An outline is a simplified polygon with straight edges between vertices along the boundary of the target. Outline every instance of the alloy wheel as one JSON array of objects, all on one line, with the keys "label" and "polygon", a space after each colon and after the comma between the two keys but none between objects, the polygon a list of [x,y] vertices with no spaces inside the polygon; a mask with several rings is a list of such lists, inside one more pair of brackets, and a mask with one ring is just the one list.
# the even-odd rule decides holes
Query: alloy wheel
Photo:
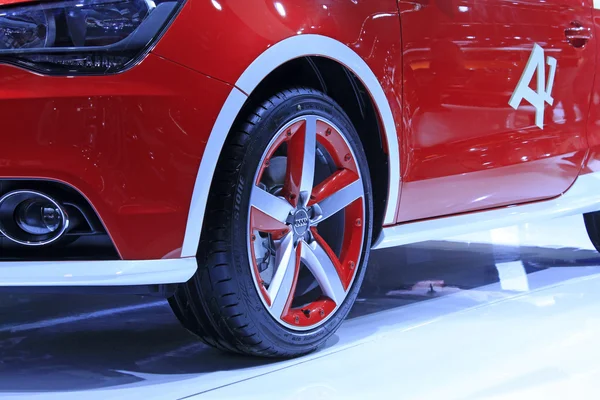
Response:
[{"label": "alloy wheel", "polygon": [[[255,285],[264,306],[276,321],[288,328],[301,331],[316,328],[329,319],[346,299],[356,275],[365,238],[365,200],[363,180],[353,151],[344,135],[331,121],[317,115],[305,115],[291,121],[276,133],[265,151],[257,169],[250,197],[248,228],[248,255]],[[329,168],[324,176],[324,164]]]}]

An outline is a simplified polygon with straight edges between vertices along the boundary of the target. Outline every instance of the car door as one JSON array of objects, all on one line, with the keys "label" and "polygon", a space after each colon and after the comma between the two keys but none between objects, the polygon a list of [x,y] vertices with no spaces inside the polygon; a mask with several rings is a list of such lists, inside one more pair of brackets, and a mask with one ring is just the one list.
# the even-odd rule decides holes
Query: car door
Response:
[{"label": "car door", "polygon": [[585,130],[595,66],[595,46],[592,27],[592,0],[399,0],[402,29],[404,85],[404,121],[405,161],[401,199],[397,221],[407,221],[551,198],[564,192],[575,180],[582,166],[587,149]]},{"label": "car door", "polygon": [[[587,128],[588,143],[590,147],[590,153],[581,174],[595,173],[600,172],[600,76],[596,75],[593,89]],[[600,0],[595,0],[593,13],[594,27],[594,31],[596,35],[600,34]],[[597,66],[600,66],[600,43],[596,40],[596,50],[597,48],[596,60]]]}]

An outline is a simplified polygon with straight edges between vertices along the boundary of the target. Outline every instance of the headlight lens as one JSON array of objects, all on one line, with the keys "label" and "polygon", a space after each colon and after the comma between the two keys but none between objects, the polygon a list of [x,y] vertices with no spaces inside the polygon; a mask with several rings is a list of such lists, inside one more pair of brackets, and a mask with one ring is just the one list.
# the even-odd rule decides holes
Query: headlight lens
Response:
[{"label": "headlight lens", "polygon": [[44,73],[65,74],[103,74],[119,72],[133,64],[144,54],[163,32],[179,9],[184,0],[66,0],[68,1],[38,3],[30,5],[19,5],[0,8],[0,62],[15,64]]}]

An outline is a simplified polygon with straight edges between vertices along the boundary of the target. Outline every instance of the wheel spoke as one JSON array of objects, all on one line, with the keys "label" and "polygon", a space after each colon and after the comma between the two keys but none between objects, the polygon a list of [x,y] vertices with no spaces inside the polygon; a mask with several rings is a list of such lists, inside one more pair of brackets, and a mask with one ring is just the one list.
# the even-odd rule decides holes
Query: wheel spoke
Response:
[{"label": "wheel spoke", "polygon": [[269,193],[255,185],[252,190],[250,204],[265,214],[278,221],[284,223],[293,209],[292,205],[285,200]]},{"label": "wheel spoke", "polygon": [[357,173],[349,169],[340,169],[334,173],[314,188],[312,194],[311,203],[318,203],[354,182],[360,179]]},{"label": "wheel spoke", "polygon": [[359,198],[363,196],[364,192],[362,180],[359,179],[340,189],[316,204],[319,207],[321,215],[313,222],[320,222],[330,217],[346,207]]},{"label": "wheel spoke", "polygon": [[276,252],[276,258],[275,262],[276,268],[275,273],[268,289],[268,294],[271,301],[271,310],[275,316],[281,316],[288,306],[288,300],[292,297],[295,286],[295,282],[297,275],[298,264],[296,250],[294,246],[293,234],[289,233],[282,239]]},{"label": "wheel spoke", "polygon": [[255,208],[251,208],[251,228],[253,232],[255,230],[261,232],[270,233],[274,235],[273,238],[279,238],[290,230],[289,226],[284,223],[277,220],[270,216]]},{"label": "wheel spoke", "polygon": [[301,258],[305,265],[311,272],[319,284],[325,296],[329,297],[332,301],[338,305],[344,300],[346,293],[342,281],[338,272],[339,266],[339,261],[332,258],[320,243],[316,241],[310,244],[304,243],[302,247]]},{"label": "wheel spoke", "polygon": [[306,207],[312,191],[314,181],[317,127],[317,118],[314,116],[308,116],[299,130],[294,135],[289,142],[287,160],[288,158],[287,177],[286,188],[288,193],[292,195],[293,203]]}]

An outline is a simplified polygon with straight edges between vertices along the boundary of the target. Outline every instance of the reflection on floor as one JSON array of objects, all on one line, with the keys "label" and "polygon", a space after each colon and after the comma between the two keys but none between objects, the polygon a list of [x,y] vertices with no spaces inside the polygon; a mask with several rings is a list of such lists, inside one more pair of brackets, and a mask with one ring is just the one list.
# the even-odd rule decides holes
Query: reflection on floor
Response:
[{"label": "reflection on floor", "polygon": [[118,399],[241,398],[329,399],[334,398],[422,398],[434,396],[448,398],[574,398],[577,394],[596,393],[600,369],[595,365],[600,349],[596,344],[600,331],[600,259],[586,236],[580,216],[542,224],[520,226],[373,252],[365,282],[351,316],[323,350],[301,359],[277,362],[225,355],[204,346],[180,327],[163,300],[131,296],[108,296],[0,294],[0,398]]}]

